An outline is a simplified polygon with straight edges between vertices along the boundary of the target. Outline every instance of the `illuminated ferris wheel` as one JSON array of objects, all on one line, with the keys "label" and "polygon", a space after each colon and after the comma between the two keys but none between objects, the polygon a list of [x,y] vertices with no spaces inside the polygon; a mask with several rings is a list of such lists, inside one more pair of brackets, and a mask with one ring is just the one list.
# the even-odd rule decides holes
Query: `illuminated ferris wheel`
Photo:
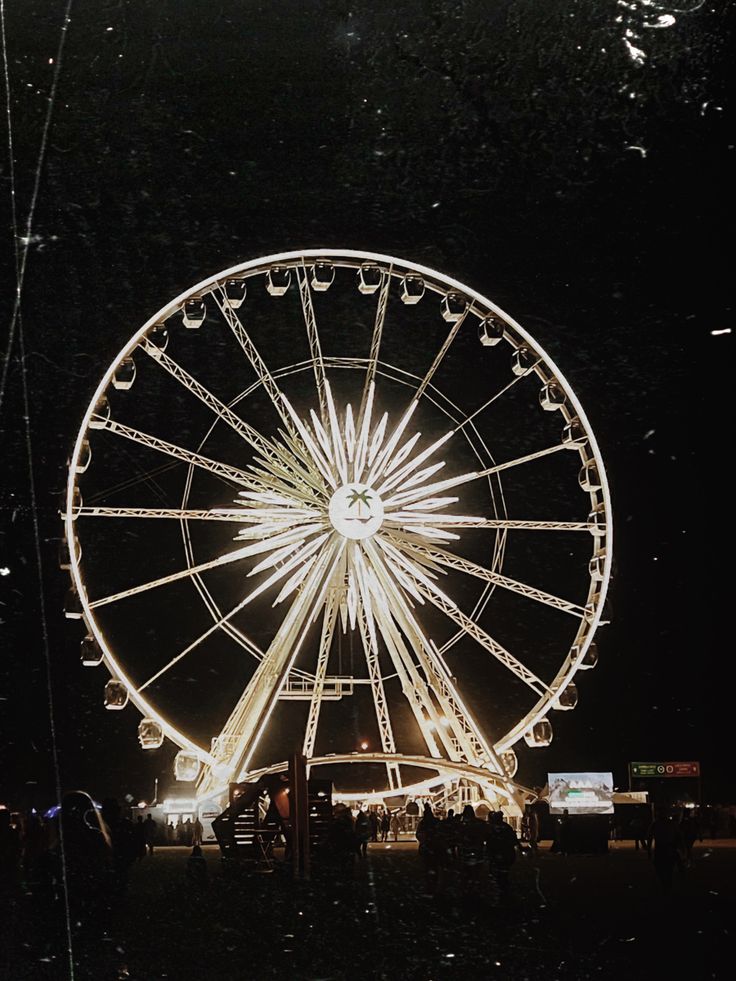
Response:
[{"label": "illuminated ferris wheel", "polygon": [[362,795],[413,792],[464,779],[511,807],[523,804],[514,746],[538,748],[552,741],[551,715],[577,704],[576,674],[597,662],[595,642],[611,569],[611,510],[603,462],[581,404],[551,359],[520,325],[482,295],[436,271],[389,256],[352,251],[309,250],[274,255],[235,266],[198,284],[169,303],[132,336],[102,377],[85,414],[71,459],[65,509],[66,565],[73,579],[65,613],[85,621],[82,663],[108,667],[104,705],[114,711],[132,703],[143,716],[137,731],[143,749],[157,749],[167,739],[177,745],[176,776],[196,783],[199,797],[217,797],[233,779],[246,780],[278,767],[297,744],[311,765],[360,775],[346,790]]}]

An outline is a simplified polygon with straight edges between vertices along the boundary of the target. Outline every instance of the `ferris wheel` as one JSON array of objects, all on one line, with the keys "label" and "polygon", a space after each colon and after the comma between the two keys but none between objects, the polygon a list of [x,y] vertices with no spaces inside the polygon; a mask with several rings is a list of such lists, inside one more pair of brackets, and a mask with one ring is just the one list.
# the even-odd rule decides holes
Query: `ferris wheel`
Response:
[{"label": "ferris wheel", "polygon": [[354,794],[406,793],[464,778],[512,807],[524,802],[515,780],[518,745],[526,751],[550,744],[553,713],[576,707],[578,674],[598,661],[594,635],[602,617],[612,560],[611,508],[603,461],[580,402],[550,357],[524,329],[490,300],[439,272],[388,255],[323,249],[273,255],[238,265],[206,279],[168,303],[131,337],[106,370],[86,410],[70,462],[65,508],[66,566],[72,579],[65,615],[85,621],[81,662],[108,668],[103,704],[112,711],[133,704],[141,714],[137,735],[144,750],[176,743],[175,776],[196,781],[200,799],[222,794],[229,784],[278,768],[296,743],[311,765],[360,774]]}]

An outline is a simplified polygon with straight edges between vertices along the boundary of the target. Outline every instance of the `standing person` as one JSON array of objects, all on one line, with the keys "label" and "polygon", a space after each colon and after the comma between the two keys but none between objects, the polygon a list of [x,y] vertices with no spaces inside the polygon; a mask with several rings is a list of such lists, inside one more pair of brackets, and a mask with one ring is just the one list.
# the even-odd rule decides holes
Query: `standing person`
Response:
[{"label": "standing person", "polygon": [[401,829],[401,825],[398,813],[396,810],[390,817],[390,830],[394,837],[394,841],[397,842],[399,841],[399,834]]},{"label": "standing person", "polygon": [[357,840],[357,844],[358,854],[362,857],[367,857],[367,848],[368,842],[371,836],[371,828],[369,819],[367,814],[364,810],[360,809],[355,820],[355,833]]},{"label": "standing person", "polygon": [[200,891],[206,888],[208,884],[208,875],[206,861],[199,845],[194,845],[191,853],[187,861],[186,878],[188,885],[197,891]]},{"label": "standing person", "polygon": [[532,805],[527,804],[526,807],[525,819],[527,840],[532,852],[536,853],[538,849],[539,835],[539,817]]},{"label": "standing person", "polygon": [[503,903],[508,897],[510,870],[516,858],[516,853],[519,843],[517,836],[513,828],[506,822],[502,811],[489,813],[486,842],[486,846],[489,863],[489,869],[495,893]]},{"label": "standing person", "polygon": [[647,844],[645,830],[645,824],[643,820],[640,816],[636,815],[630,823],[630,832],[634,842],[636,851],[647,849]]},{"label": "standing person", "polygon": [[474,901],[479,895],[488,825],[477,817],[471,804],[466,804],[463,809],[462,815],[458,825],[458,854],[461,873],[462,877],[461,882],[466,900]]},{"label": "standing person", "polygon": [[115,798],[108,798],[102,802],[101,815],[109,830],[112,847],[116,891],[119,897],[123,895],[127,888],[130,867],[135,862],[137,855],[137,843],[135,839],[135,829],[130,819],[124,816],[118,802]]},{"label": "standing person", "polygon": [[441,833],[441,826],[439,821],[432,811],[431,805],[425,802],[422,816],[417,825],[416,836],[419,843],[418,852],[424,866],[429,896],[435,896],[439,889],[443,863],[443,857],[446,853],[446,839]]},{"label": "standing person", "polygon": [[146,856],[146,831],[142,815],[138,815],[133,830],[134,833],[135,853],[136,860],[140,861]]},{"label": "standing person", "polygon": [[685,812],[682,819],[680,827],[686,864],[689,868],[692,858],[692,850],[695,842],[699,837],[702,842],[702,836],[697,818],[693,815]]},{"label": "standing person", "polygon": [[203,826],[198,815],[196,815],[192,827],[192,842],[194,846],[199,846],[202,844]]},{"label": "standing person", "polygon": [[146,818],[145,822],[143,822],[145,847],[149,856],[153,856],[157,830],[157,824],[150,813],[149,813]]},{"label": "standing person", "polygon": [[383,810],[380,819],[380,824],[381,842],[387,842],[390,829],[390,817],[387,810]]},{"label": "standing person", "polygon": [[379,822],[377,813],[375,809],[370,810],[368,815],[370,824],[370,830],[371,832],[370,839],[373,843],[378,841],[378,836]]},{"label": "standing person", "polygon": [[654,847],[654,854],[653,859],[655,871],[665,893],[669,893],[672,889],[674,869],[682,867],[681,851],[682,847],[682,836],[679,828],[670,815],[660,812],[656,816],[649,830],[647,838],[647,851],[650,858]]},{"label": "standing person", "polygon": [[49,846],[43,857],[43,885],[46,896],[52,903],[61,902],[67,894],[74,929],[87,933],[94,931],[104,932],[110,908],[110,896],[113,859],[112,846],[108,829],[89,795],[82,791],[75,791],[64,795],[57,815],[51,825]]}]

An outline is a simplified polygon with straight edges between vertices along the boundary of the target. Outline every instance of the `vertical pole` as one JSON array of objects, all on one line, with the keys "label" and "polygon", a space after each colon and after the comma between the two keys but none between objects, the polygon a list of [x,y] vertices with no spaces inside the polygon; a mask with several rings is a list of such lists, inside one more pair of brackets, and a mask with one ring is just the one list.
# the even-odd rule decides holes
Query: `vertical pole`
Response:
[{"label": "vertical pole", "polygon": [[295,878],[309,879],[310,870],[308,800],[306,769],[306,757],[299,752],[295,752],[290,759],[289,766],[289,814],[291,835],[293,871]]}]

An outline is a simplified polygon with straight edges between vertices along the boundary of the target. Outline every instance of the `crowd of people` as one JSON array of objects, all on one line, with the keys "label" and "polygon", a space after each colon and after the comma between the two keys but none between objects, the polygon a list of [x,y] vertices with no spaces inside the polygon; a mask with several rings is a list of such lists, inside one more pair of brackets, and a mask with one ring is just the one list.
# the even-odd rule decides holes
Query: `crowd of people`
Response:
[{"label": "crowd of people", "polygon": [[[427,893],[431,896],[439,895],[448,889],[450,881],[459,871],[464,891],[473,891],[489,880],[492,892],[501,901],[508,894],[509,874],[521,844],[514,829],[506,821],[502,812],[490,812],[486,821],[478,818],[471,804],[466,805],[460,815],[451,809],[443,816],[436,816],[430,804],[426,804],[415,830],[419,856],[425,870]],[[388,841],[390,836],[397,842],[401,833],[399,813],[360,809],[354,817],[349,808],[337,806],[325,847],[328,859],[345,864],[366,856],[369,842]]]},{"label": "crowd of people", "polygon": [[[207,865],[201,846],[203,827],[198,818],[183,820],[175,827],[132,813],[110,798],[97,807],[87,793],[78,791],[65,795],[57,812],[46,820],[33,809],[21,819],[0,807],[0,892],[9,895],[27,893],[42,903],[58,901],[64,891],[79,906],[77,917],[83,922],[85,909],[98,915],[107,900],[113,903],[126,892],[130,871],[135,863],[153,855],[158,841],[190,847],[185,879],[196,890],[208,884]],[[469,804],[459,813],[436,814],[428,803],[418,820],[395,808],[362,808],[355,814],[346,806],[337,804],[322,851],[326,863],[352,863],[366,856],[370,842],[388,844],[410,836],[418,841],[418,853],[426,874],[427,893],[440,895],[459,874],[466,889],[478,888],[481,882],[490,883],[494,895],[501,900],[508,894],[510,870],[524,845],[501,812],[490,812],[483,821]],[[710,830],[691,810],[680,813],[658,811],[650,822],[638,817],[628,827],[636,848],[648,854],[664,891],[670,891],[676,871],[690,864],[694,843]],[[520,824],[523,843],[533,854],[539,846],[540,822],[534,809],[528,809]],[[571,849],[572,831],[568,814],[557,818],[551,849],[565,856]]]}]

